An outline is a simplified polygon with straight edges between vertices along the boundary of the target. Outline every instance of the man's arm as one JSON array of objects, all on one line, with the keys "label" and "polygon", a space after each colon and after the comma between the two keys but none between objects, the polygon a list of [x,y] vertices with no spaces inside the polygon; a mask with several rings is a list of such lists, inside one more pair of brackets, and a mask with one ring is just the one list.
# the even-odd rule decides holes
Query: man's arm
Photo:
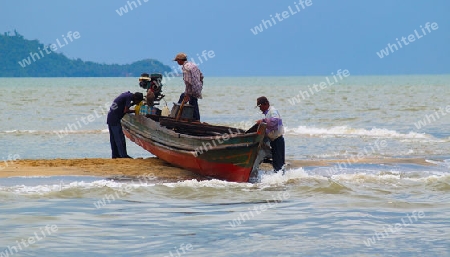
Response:
[{"label": "man's arm", "polygon": [[135,112],[133,110],[129,110],[131,109],[127,106],[125,106],[124,110],[124,114],[131,113]]},{"label": "man's arm", "polygon": [[135,111],[131,110],[130,109],[131,105],[132,97],[127,97],[126,99],[124,111],[124,114],[128,113],[132,113]]},{"label": "man's arm", "polygon": [[264,121],[267,125],[266,129],[267,128],[270,131],[277,130],[280,122],[280,119],[276,117],[270,117],[272,118],[267,118],[263,119],[263,123]]}]

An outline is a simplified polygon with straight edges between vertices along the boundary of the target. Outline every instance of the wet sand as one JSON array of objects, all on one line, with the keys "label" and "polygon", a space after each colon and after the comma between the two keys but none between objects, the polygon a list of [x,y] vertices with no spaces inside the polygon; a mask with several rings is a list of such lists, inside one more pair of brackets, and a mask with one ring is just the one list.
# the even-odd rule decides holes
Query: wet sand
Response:
[{"label": "wet sand", "polygon": [[[204,178],[189,171],[175,167],[168,163],[157,158],[135,159],[110,159],[86,158],[84,159],[50,159],[28,160],[18,160],[0,163],[0,178],[19,176],[63,176],[78,175],[108,177],[125,177],[154,176],[161,180],[175,180],[198,179]],[[350,162],[344,159],[340,160],[289,160],[290,168],[330,166],[340,163],[355,164],[355,163],[378,164],[391,164],[398,163],[424,165],[425,166],[434,165],[421,158],[393,158],[389,159],[361,159]],[[267,164],[262,164],[260,168],[270,170],[271,165]]]},{"label": "wet sand", "polygon": [[4,162],[0,171],[0,177],[25,176],[70,176],[77,175],[107,177],[113,177],[124,176],[128,177],[149,176],[154,176],[160,179],[180,180],[200,177],[188,171],[175,167],[157,158],[137,159],[110,159],[86,158],[84,159],[55,159],[23,160],[10,161],[6,167]]}]

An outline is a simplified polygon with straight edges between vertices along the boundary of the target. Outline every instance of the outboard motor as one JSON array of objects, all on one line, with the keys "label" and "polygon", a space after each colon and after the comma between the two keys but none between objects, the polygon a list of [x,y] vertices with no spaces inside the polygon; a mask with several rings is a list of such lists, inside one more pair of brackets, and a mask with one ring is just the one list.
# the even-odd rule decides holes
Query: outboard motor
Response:
[{"label": "outboard motor", "polygon": [[146,96],[147,105],[150,106],[159,105],[159,101],[164,98],[165,95],[162,94],[162,85],[163,87],[162,81],[163,77],[162,74],[153,74],[149,75],[148,73],[142,73],[140,78],[139,79],[139,86],[142,88],[147,90],[147,98]]}]

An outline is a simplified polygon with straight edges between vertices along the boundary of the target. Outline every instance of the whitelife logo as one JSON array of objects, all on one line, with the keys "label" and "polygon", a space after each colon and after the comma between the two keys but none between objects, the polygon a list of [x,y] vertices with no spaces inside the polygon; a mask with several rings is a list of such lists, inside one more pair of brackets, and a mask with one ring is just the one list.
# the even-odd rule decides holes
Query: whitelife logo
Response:
[{"label": "whitelife logo", "polygon": [[376,52],[376,53],[380,59],[381,59],[388,55],[397,51],[403,47],[403,45],[406,46],[415,41],[427,35],[427,30],[428,34],[432,32],[432,30],[436,30],[439,28],[437,23],[435,22],[431,23],[427,22],[424,29],[422,26],[420,26],[422,34],[420,34],[417,30],[414,30],[414,34],[411,34],[407,37],[402,36],[400,40],[396,38],[397,43],[392,44],[388,43],[386,48],[382,49],[378,52]]},{"label": "whitelife logo", "polygon": [[280,14],[281,13],[276,13],[274,18],[271,14],[269,20],[261,20],[262,23],[249,30],[255,35],[262,33],[266,28],[266,30],[271,27],[277,24],[277,19],[279,23],[280,22],[300,12],[313,4],[311,0],[305,0],[307,1],[300,0],[298,3],[294,1],[295,11],[291,6],[287,6],[289,11],[284,11]]},{"label": "whitelife logo", "polygon": [[122,16],[130,11],[131,11],[139,7],[140,6],[142,6],[142,2],[145,3],[146,3],[150,0],[137,0],[135,1],[127,1],[127,4],[122,7],[121,7],[118,9],[116,9],[116,13],[120,16]]},{"label": "whitelife logo", "polygon": [[73,32],[69,31],[66,36],[62,34],[62,38],[61,42],[60,39],[56,39],[56,44],[52,44],[44,47],[44,49],[40,49],[40,47],[38,47],[38,51],[34,53],[30,52],[29,57],[18,62],[21,67],[24,68],[27,66],[32,64],[32,61],[35,62],[40,59],[45,57],[43,50],[46,54],[50,54],[62,48],[75,40],[80,38],[81,36],[79,32],[77,31]]}]

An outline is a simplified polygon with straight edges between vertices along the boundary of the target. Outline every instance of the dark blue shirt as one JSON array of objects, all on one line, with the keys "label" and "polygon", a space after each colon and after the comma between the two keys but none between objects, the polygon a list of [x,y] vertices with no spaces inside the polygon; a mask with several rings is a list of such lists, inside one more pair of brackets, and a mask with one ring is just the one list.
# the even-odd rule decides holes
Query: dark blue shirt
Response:
[{"label": "dark blue shirt", "polygon": [[125,113],[124,114],[125,107],[129,107],[131,106],[131,102],[133,98],[133,94],[128,91],[123,93],[116,98],[113,102],[108,113],[107,120],[107,124],[110,125],[120,125],[120,121],[123,117]]}]

